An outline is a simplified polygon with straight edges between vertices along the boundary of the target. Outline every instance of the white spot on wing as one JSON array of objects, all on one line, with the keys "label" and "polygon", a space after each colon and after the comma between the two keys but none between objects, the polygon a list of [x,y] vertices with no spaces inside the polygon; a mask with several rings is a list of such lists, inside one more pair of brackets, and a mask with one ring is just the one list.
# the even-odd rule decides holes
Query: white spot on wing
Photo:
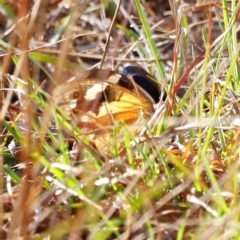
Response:
[{"label": "white spot on wing", "polygon": [[90,88],[88,89],[85,95],[85,99],[89,101],[91,101],[95,99],[97,94],[103,92],[108,85],[108,84],[104,82],[99,84],[95,84]]},{"label": "white spot on wing", "polygon": [[117,84],[119,80],[122,76],[119,74],[113,74],[115,75],[111,75],[107,80],[107,81],[112,83]]},{"label": "white spot on wing", "polygon": [[77,99],[75,99],[69,102],[69,108],[72,109],[76,108],[77,104]]}]

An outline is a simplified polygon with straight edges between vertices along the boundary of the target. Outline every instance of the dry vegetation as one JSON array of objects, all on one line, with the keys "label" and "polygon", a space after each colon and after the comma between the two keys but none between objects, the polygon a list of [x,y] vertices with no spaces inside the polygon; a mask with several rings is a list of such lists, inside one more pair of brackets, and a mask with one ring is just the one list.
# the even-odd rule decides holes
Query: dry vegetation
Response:
[{"label": "dry vegetation", "polygon": [[[0,183],[1,194],[0,209],[0,239],[77,239],[220,239],[239,239],[240,233],[239,176],[239,142],[240,138],[239,107],[240,76],[239,67],[239,2],[222,0],[189,1],[159,0],[124,0],[120,1],[108,0],[97,1],[77,0],[0,0],[1,61],[0,124],[1,128],[0,169],[1,174]],[[167,99],[159,103],[152,117],[136,131],[117,122],[112,126],[108,126],[110,138],[104,147],[99,147],[95,134],[87,134],[64,114],[53,101],[51,95],[54,88],[85,69],[99,68],[119,70],[126,65],[139,65],[155,77],[163,90],[168,93]],[[185,88],[185,95],[180,99],[175,93],[181,88]]]}]

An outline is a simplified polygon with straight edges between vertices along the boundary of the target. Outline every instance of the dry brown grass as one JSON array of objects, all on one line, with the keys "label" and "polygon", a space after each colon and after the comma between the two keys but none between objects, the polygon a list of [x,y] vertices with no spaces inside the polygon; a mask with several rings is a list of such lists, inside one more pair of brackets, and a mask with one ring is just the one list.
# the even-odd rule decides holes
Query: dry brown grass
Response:
[{"label": "dry brown grass", "polygon": [[[239,69],[238,65],[239,15],[239,1],[233,1],[131,1],[67,1],[63,0],[41,1],[2,1],[0,14],[1,30],[1,101],[0,124],[1,128],[0,181],[1,196],[0,207],[0,239],[197,239],[238,239],[239,235],[239,131]],[[119,127],[119,122],[107,129],[112,135],[108,148],[100,149],[93,144],[92,137],[85,134],[57,110],[51,96],[52,90],[58,85],[85,69],[96,68],[109,68],[117,71],[125,65],[140,65],[154,76],[168,95],[167,101],[160,103],[152,117],[134,135],[127,125]],[[176,97],[176,92],[183,87],[187,90],[183,98]]]}]

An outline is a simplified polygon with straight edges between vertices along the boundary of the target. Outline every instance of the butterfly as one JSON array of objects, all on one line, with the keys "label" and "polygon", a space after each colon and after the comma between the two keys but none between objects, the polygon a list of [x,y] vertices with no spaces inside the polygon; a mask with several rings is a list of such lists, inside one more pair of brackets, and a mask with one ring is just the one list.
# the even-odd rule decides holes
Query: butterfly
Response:
[{"label": "butterfly", "polygon": [[83,122],[89,122],[104,126],[113,125],[116,120],[125,122],[127,124],[136,122],[141,115],[144,119],[148,119],[152,114],[154,110],[153,104],[159,101],[160,94],[159,85],[154,79],[153,77],[140,67],[132,66],[128,66],[121,71],[120,73],[105,69],[101,69],[87,70],[75,75],[74,79],[71,80],[56,87],[53,91],[52,96],[57,105],[72,119],[78,123]]}]

